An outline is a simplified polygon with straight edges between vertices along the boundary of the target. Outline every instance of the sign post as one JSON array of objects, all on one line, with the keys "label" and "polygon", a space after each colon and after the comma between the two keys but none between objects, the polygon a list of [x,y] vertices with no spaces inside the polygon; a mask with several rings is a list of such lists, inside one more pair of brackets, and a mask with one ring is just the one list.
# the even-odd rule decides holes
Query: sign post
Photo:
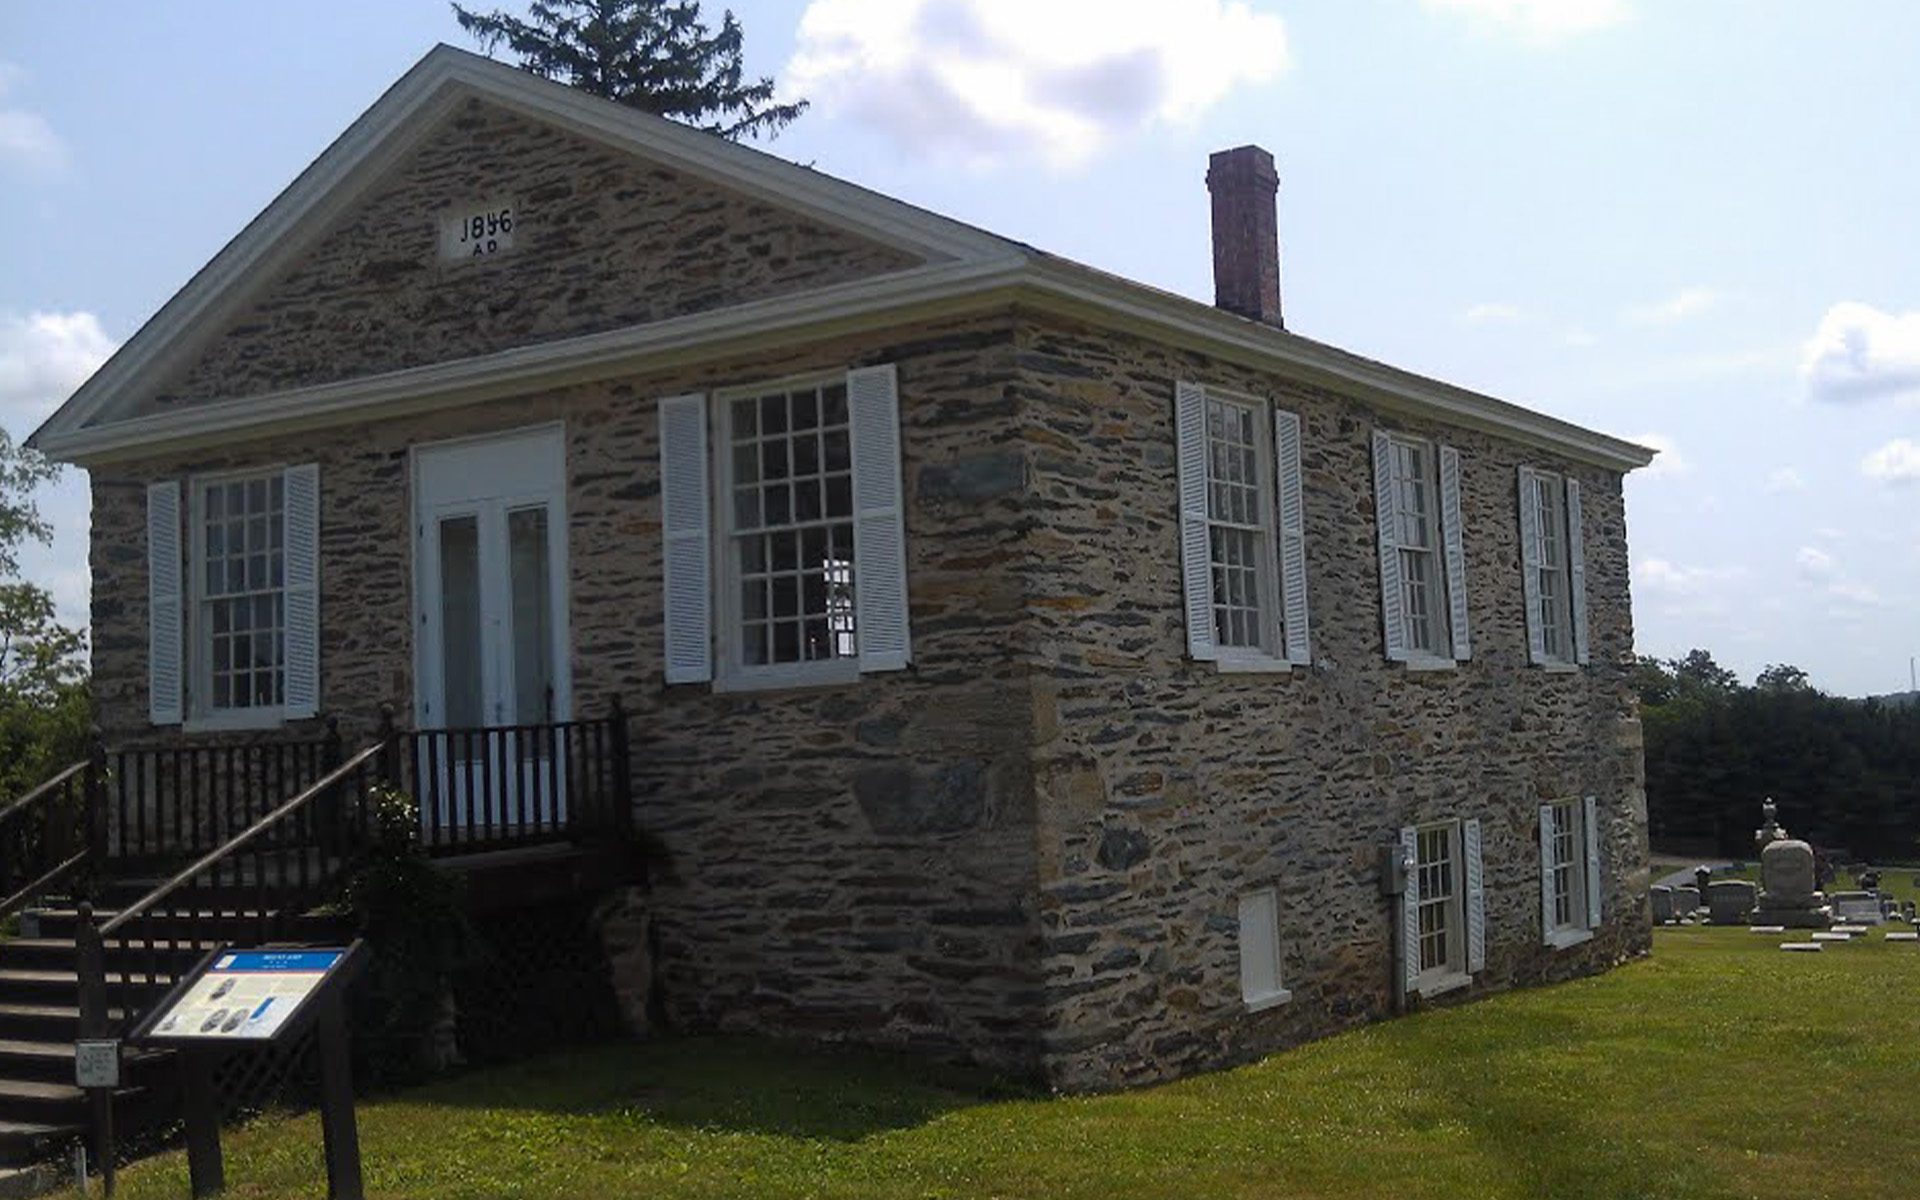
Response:
[{"label": "sign post", "polygon": [[345,1004],[346,987],[365,964],[361,941],[344,948],[216,949],[172,989],[135,1032],[132,1042],[174,1049],[180,1053],[190,1178],[194,1197],[214,1196],[224,1189],[224,1163],[220,1145],[218,1101],[213,1080],[213,1068],[225,1054],[293,1040],[315,1022],[322,1083],[321,1110],[330,1197],[334,1200],[364,1200],[354,1109]]}]

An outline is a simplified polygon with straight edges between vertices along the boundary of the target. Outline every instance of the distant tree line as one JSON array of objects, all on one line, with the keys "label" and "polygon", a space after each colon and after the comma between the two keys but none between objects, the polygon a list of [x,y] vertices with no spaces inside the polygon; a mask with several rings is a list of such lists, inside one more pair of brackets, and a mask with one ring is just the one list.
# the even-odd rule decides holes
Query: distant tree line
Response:
[{"label": "distant tree line", "polygon": [[1781,823],[1794,835],[1862,859],[1920,859],[1920,705],[1840,698],[1816,690],[1799,667],[1771,664],[1747,687],[1700,648],[1676,659],[1639,658],[1635,676],[1645,737],[1649,826],[1655,845],[1751,857],[1762,800],[1770,796],[1778,802]]}]

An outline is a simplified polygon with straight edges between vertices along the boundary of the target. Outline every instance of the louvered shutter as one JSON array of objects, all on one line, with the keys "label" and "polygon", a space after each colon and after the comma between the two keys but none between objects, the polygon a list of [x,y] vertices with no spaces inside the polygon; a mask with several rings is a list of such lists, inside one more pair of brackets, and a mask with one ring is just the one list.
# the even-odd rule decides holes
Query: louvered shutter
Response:
[{"label": "louvered shutter", "polygon": [[1274,423],[1277,495],[1279,570],[1284,628],[1284,655],[1289,663],[1305,666],[1311,662],[1311,653],[1306,571],[1304,501],[1302,471],[1302,422],[1297,414],[1275,410]]},{"label": "louvered shutter", "polygon": [[1568,525],[1567,544],[1572,621],[1576,662],[1584,666],[1590,662],[1588,637],[1583,525],[1580,484],[1569,477],[1565,483],[1565,503]]},{"label": "louvered shutter", "polygon": [[1402,579],[1398,541],[1399,525],[1391,439],[1385,432],[1373,433],[1373,455],[1375,476],[1376,520],[1380,573],[1385,657],[1392,661],[1405,661],[1407,657],[1404,634]]},{"label": "louvered shutter", "polygon": [[1206,424],[1207,396],[1202,386],[1182,381],[1175,384],[1175,412],[1182,567],[1189,658],[1199,661],[1214,661],[1217,657],[1213,608],[1210,534],[1208,520],[1208,469]]},{"label": "louvered shutter", "polygon": [[847,376],[853,469],[856,629],[860,668],[863,672],[902,670],[911,662],[897,377],[895,366],[889,364],[850,371]]},{"label": "louvered shutter", "polygon": [[1540,619],[1539,573],[1541,562],[1539,496],[1535,473],[1526,466],[1518,468],[1518,490],[1520,525],[1522,584],[1530,662],[1538,666],[1546,661],[1544,634]]},{"label": "louvered shutter", "polygon": [[1444,567],[1446,575],[1453,658],[1458,662],[1472,658],[1463,534],[1460,455],[1453,447],[1441,445],[1438,452],[1444,547]]},{"label": "louvered shutter", "polygon": [[1541,911],[1543,940],[1551,943],[1555,927],[1554,876],[1554,811],[1552,806],[1544,804],[1539,807],[1539,834]]},{"label": "louvered shutter", "polygon": [[284,712],[288,718],[310,718],[318,714],[320,701],[319,620],[319,467],[313,463],[290,468],[284,472],[283,541],[284,552],[285,622]]},{"label": "louvered shutter", "polygon": [[667,683],[705,682],[712,678],[711,582],[708,490],[707,414],[704,395],[695,394],[661,399],[658,406],[663,534],[665,673]]},{"label": "louvered shutter", "polygon": [[1464,861],[1465,912],[1467,930],[1467,972],[1476,975],[1485,968],[1486,930],[1481,845],[1481,828],[1478,819],[1468,819],[1462,823],[1462,853]]},{"label": "louvered shutter", "polygon": [[1596,798],[1589,796],[1584,799],[1586,866],[1586,903],[1588,928],[1597,929],[1601,922],[1601,865]]},{"label": "louvered shutter", "polygon": [[183,717],[183,639],[182,588],[183,562],[181,547],[180,485],[176,480],[150,484],[147,490],[147,522],[149,602],[149,720],[156,725],[180,724]]},{"label": "louvered shutter", "polygon": [[1413,827],[1403,827],[1399,834],[1402,855],[1407,867],[1406,885],[1401,896],[1401,931],[1404,991],[1410,994],[1415,993],[1420,970],[1419,907],[1420,906],[1417,833]]}]

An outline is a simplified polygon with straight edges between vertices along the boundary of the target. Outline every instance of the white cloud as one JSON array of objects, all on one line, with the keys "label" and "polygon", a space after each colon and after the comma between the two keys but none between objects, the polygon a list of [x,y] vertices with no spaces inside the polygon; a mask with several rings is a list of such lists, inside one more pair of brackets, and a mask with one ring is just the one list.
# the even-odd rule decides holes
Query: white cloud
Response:
[{"label": "white cloud", "polygon": [[1770,493],[1805,492],[1808,487],[1806,480],[1799,470],[1790,466],[1781,466],[1770,472],[1765,483],[1765,490]]},{"label": "white cloud", "polygon": [[875,126],[917,156],[932,153],[983,169],[1014,160],[1037,160],[1062,169],[1085,162],[1116,137],[1156,125],[1194,120],[1238,86],[1272,80],[1290,65],[1288,43],[1281,19],[1237,0],[813,0],[801,16],[796,48],[782,75],[784,90],[810,99],[821,114],[839,114]]},{"label": "white cloud", "polygon": [[1920,444],[1908,438],[1896,438],[1868,454],[1861,462],[1862,473],[1879,483],[1890,485],[1902,485],[1920,483]]},{"label": "white cloud", "polygon": [[1502,302],[1483,302],[1469,307],[1462,316],[1462,320],[1468,324],[1477,325],[1512,324],[1520,322],[1525,316],[1517,306]]},{"label": "white cloud", "polygon": [[1561,343],[1570,348],[1588,348],[1597,344],[1599,340],[1597,336],[1590,331],[1583,328],[1570,329],[1563,337]]},{"label": "white cloud", "polygon": [[1433,11],[1461,14],[1482,27],[1511,30],[1532,41],[1549,43],[1620,24],[1632,16],[1632,8],[1625,0],[1422,0],[1424,6]]},{"label": "white cloud", "polygon": [[1678,618],[1725,619],[1734,614],[1732,589],[1746,577],[1747,571],[1741,567],[1687,566],[1659,557],[1642,558],[1632,568],[1632,579],[1637,599],[1644,599],[1663,615]]},{"label": "white cloud", "polygon": [[82,311],[70,313],[33,313],[26,316],[0,312],[0,424],[22,434],[49,414],[110,356],[116,346],[92,313]]},{"label": "white cloud", "polygon": [[1672,438],[1665,434],[1649,432],[1632,436],[1626,440],[1657,450],[1658,454],[1651,465],[1634,473],[1634,478],[1674,478],[1688,474],[1692,467]]},{"label": "white cloud", "polygon": [[[12,164],[31,171],[48,172],[60,170],[68,160],[66,146],[43,117],[37,113],[10,105],[0,104],[0,165]],[[4,99],[24,73],[12,64],[0,60],[0,99]]]},{"label": "white cloud", "polygon": [[1801,376],[1809,395],[1817,399],[1840,402],[1903,396],[1910,401],[1920,401],[1920,311],[1893,315],[1863,303],[1849,301],[1832,305],[1823,317],[1813,337],[1803,346]]},{"label": "white cloud", "polygon": [[1842,604],[1857,607],[1880,607],[1886,603],[1884,597],[1874,588],[1869,585],[1852,580],[1837,580],[1828,585],[1827,590],[1828,595]]},{"label": "white cloud", "polygon": [[1801,575],[1810,580],[1824,580],[1832,577],[1837,569],[1837,564],[1832,555],[1816,547],[1802,546],[1796,554],[1796,565]]},{"label": "white cloud", "polygon": [[1727,297],[1718,289],[1702,286],[1686,287],[1663,300],[1629,308],[1624,317],[1629,323],[1662,325],[1675,324],[1706,314],[1719,306]]}]

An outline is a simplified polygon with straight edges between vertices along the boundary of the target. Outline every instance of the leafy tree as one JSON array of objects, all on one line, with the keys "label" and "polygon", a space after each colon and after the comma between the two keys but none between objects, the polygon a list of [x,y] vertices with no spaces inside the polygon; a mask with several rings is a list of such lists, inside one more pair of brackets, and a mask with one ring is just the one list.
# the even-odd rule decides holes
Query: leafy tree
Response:
[{"label": "leafy tree", "polygon": [[1814,690],[1805,671],[1789,664],[1770,664],[1757,675],[1755,687],[1759,690],[1773,692],[1806,692]]},{"label": "leafy tree", "polygon": [[730,10],[724,13],[719,32],[711,34],[700,16],[698,0],[531,0],[525,20],[498,9],[485,14],[452,4],[458,23],[489,53],[502,44],[518,56],[524,70],[657,115],[678,120],[726,138],[773,136],[805,111],[807,101],[774,104],[775,82],[769,75],[747,83],[743,75],[741,27]]},{"label": "leafy tree", "polygon": [[16,795],[38,783],[59,766],[85,755],[90,713],[81,634],[57,623],[51,596],[44,589],[18,579],[18,549],[26,540],[49,541],[52,531],[39,512],[33,494],[36,488],[54,477],[58,469],[33,452],[17,447],[5,430],[0,430],[0,797]]},{"label": "leafy tree", "polygon": [[1710,653],[1703,649],[1695,648],[1679,659],[1672,661],[1670,665],[1677,678],[1707,691],[1725,694],[1735,692],[1739,687],[1738,677],[1730,670],[1719,666]]}]

